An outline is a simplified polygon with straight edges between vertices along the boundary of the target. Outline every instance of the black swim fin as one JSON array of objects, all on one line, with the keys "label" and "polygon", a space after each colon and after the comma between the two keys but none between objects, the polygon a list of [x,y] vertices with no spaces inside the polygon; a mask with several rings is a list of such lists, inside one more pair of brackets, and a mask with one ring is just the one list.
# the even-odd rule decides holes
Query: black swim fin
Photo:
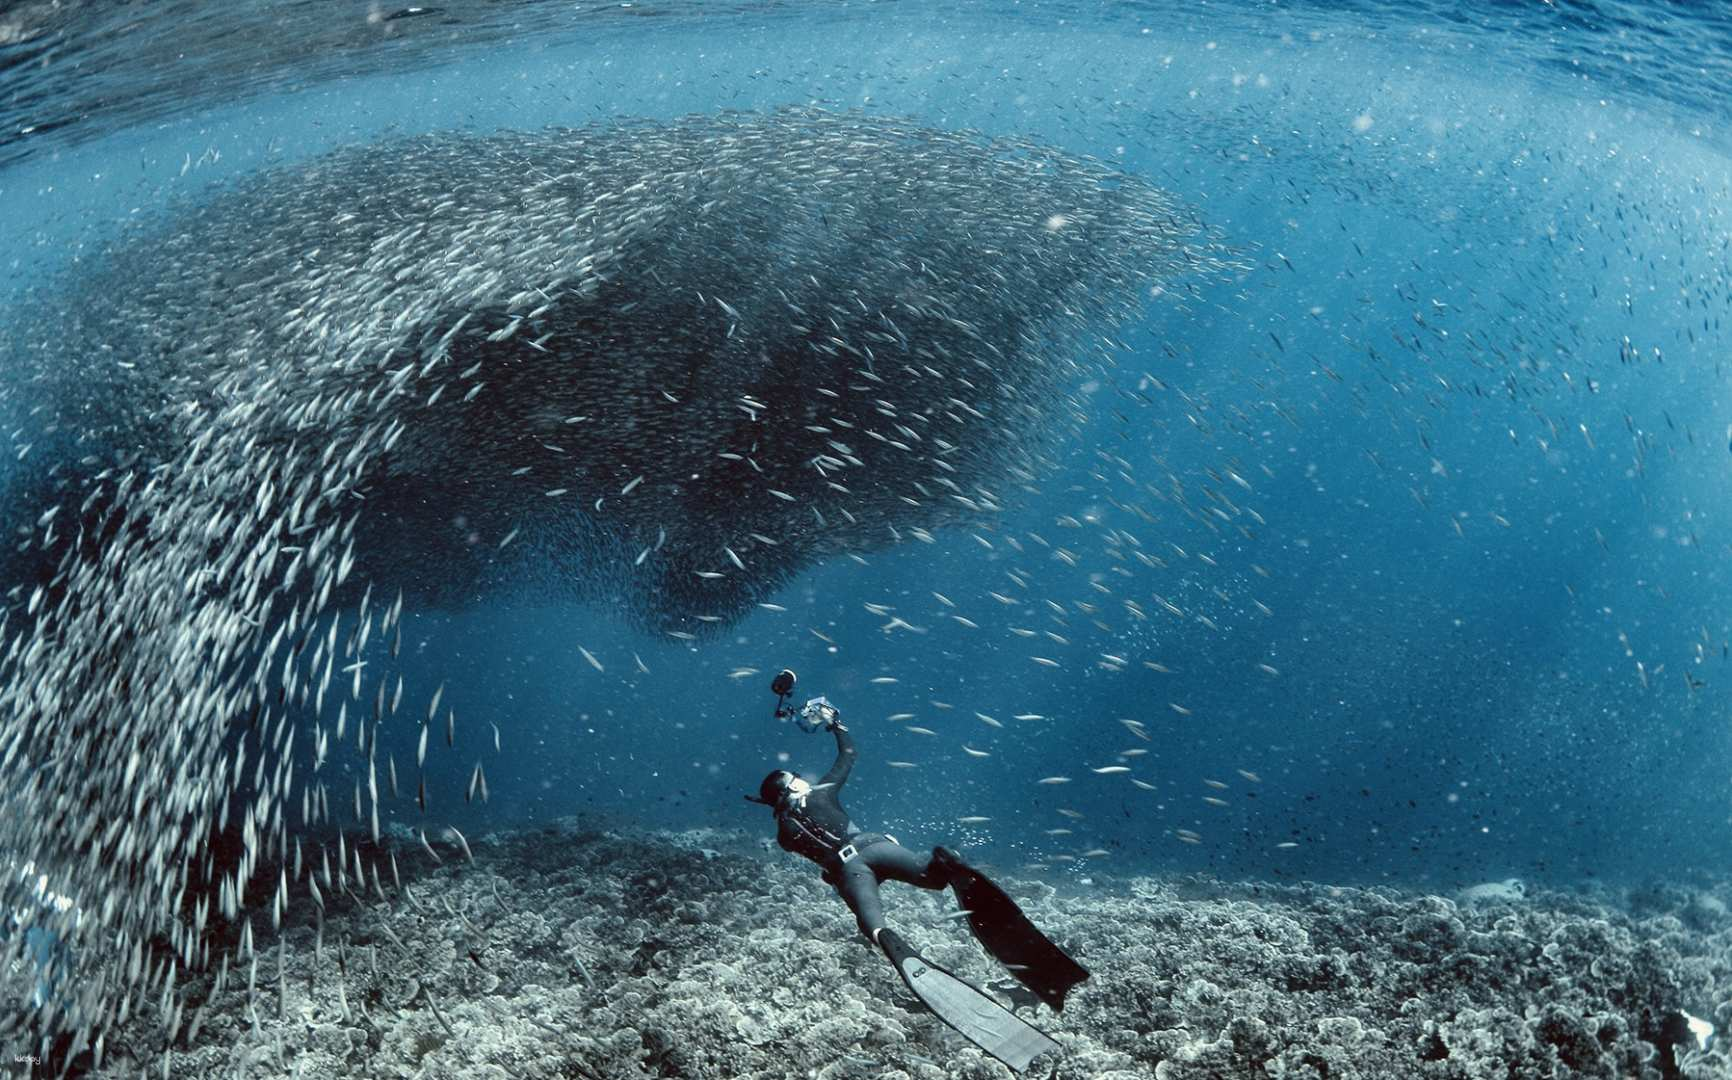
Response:
[{"label": "black swim fin", "polygon": [[1003,1007],[983,991],[917,955],[893,930],[885,929],[878,933],[877,942],[897,969],[907,987],[937,1017],[986,1052],[1015,1071],[1024,1071],[1037,1056],[1060,1049],[1059,1044]]},{"label": "black swim fin", "polygon": [[944,866],[962,909],[968,912],[968,921],[979,942],[1024,985],[1056,1011],[1061,1011],[1070,988],[1089,978],[1089,972],[1044,936],[1005,892],[946,848],[934,848],[934,859]]}]

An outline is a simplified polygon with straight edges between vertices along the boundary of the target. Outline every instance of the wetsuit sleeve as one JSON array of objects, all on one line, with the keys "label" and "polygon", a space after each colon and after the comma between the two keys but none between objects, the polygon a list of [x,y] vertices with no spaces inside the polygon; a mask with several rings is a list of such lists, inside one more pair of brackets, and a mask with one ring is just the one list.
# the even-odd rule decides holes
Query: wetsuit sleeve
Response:
[{"label": "wetsuit sleeve", "polygon": [[832,729],[835,735],[838,747],[838,753],[835,763],[819,780],[819,784],[832,784],[839,788],[845,783],[856,759],[857,753],[852,737],[846,729],[838,726]]}]

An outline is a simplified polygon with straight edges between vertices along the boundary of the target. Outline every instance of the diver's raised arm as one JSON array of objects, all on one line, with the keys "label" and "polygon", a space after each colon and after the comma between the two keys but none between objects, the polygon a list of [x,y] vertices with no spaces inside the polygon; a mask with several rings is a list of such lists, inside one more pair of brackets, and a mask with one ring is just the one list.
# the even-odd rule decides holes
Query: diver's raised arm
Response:
[{"label": "diver's raised arm", "polygon": [[845,783],[857,756],[857,751],[849,730],[838,717],[831,720],[829,727],[836,737],[838,752],[835,763],[820,779],[819,784],[833,784],[839,787]]}]

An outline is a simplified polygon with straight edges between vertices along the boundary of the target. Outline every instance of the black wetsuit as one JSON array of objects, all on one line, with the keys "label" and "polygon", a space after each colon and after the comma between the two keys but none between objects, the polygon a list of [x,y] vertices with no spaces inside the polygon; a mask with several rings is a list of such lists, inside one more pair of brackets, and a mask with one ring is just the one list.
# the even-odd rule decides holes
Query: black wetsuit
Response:
[{"label": "black wetsuit", "polygon": [[838,744],[838,758],[802,801],[785,796],[776,808],[779,846],[812,860],[825,869],[824,879],[833,885],[855,914],[862,932],[869,937],[885,925],[877,884],[886,878],[930,889],[943,889],[949,882],[949,872],[936,860],[913,853],[885,834],[858,832],[840,804],[838,794],[850,774],[857,753],[848,730],[839,724],[832,727]]}]

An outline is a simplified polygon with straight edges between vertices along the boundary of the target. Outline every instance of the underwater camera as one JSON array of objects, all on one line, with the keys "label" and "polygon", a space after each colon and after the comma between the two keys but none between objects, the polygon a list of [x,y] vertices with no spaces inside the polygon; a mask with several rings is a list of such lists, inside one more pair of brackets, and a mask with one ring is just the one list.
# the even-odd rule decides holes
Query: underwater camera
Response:
[{"label": "underwater camera", "polygon": [[820,696],[811,699],[804,705],[795,721],[800,728],[808,733],[812,733],[822,729],[828,729],[839,717],[839,710],[824,697]]},{"label": "underwater camera", "polygon": [[793,721],[805,732],[812,733],[829,727],[839,716],[839,710],[824,697],[820,696],[810,699],[797,711],[786,701],[796,685],[796,674],[790,669],[782,669],[772,680],[771,689],[778,699],[774,714],[776,719]]}]

